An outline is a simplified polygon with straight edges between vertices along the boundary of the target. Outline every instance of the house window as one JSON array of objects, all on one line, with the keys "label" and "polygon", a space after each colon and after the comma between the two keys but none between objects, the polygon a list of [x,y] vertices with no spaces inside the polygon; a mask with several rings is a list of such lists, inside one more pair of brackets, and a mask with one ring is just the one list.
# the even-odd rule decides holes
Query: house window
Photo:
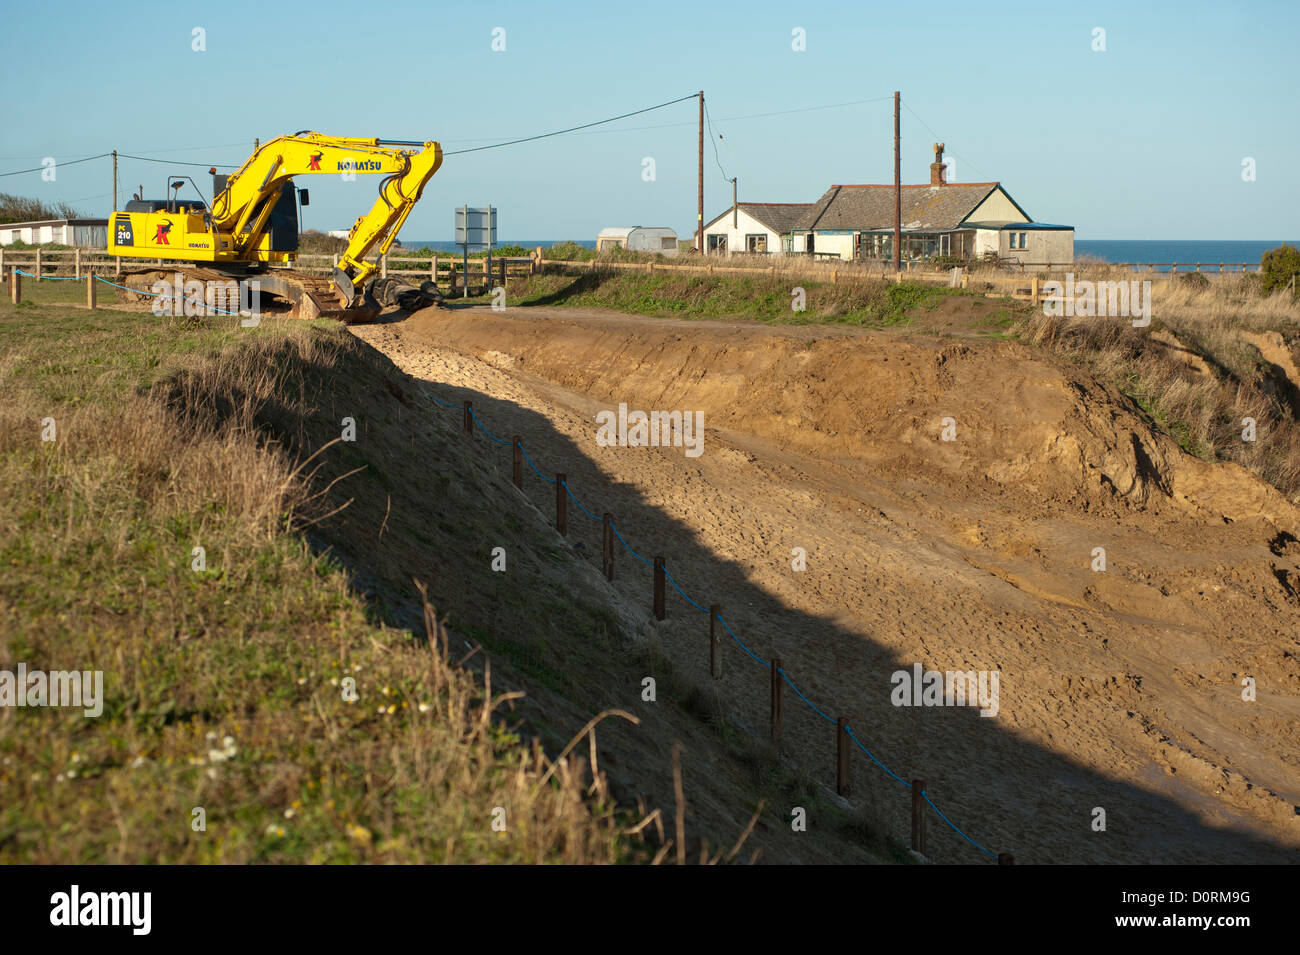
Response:
[{"label": "house window", "polygon": [[1027,233],[1021,232],[1011,232],[1009,235],[1009,248],[1013,250],[1023,250],[1027,249]]},{"label": "house window", "polygon": [[666,250],[677,250],[677,239],[674,237],[663,237],[661,241],[661,249]]},{"label": "house window", "polygon": [[793,252],[793,234],[787,234],[782,236],[781,237],[781,246],[783,252]]},{"label": "house window", "polygon": [[708,234],[706,238],[707,240],[706,247],[709,252],[727,252],[727,236],[724,234]]},{"label": "house window", "polygon": [[746,250],[751,253],[767,253],[767,238],[766,234],[746,234]]}]

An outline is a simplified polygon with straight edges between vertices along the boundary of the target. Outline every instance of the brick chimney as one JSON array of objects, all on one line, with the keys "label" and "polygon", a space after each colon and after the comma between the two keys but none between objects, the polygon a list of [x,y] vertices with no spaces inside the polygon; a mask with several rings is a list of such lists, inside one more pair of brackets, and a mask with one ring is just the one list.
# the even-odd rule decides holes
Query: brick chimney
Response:
[{"label": "brick chimney", "polygon": [[946,185],[945,177],[946,173],[946,167],[942,160],[945,143],[934,143],[935,160],[930,166],[930,185],[933,187]]}]

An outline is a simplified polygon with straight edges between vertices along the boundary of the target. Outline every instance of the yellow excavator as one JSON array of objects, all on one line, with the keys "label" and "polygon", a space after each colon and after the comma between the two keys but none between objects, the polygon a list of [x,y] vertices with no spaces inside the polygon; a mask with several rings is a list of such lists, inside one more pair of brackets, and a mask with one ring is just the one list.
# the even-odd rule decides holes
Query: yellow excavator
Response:
[{"label": "yellow excavator", "polygon": [[[333,311],[319,301],[321,283],[282,269],[266,272],[271,265],[288,266],[297,259],[299,228],[294,176],[335,175],[351,181],[357,174],[382,174],[378,197],[369,212],[357,218],[330,282],[344,311],[362,309],[375,300],[366,294],[378,265],[365,259],[373,251],[385,254],[429,181],[443,161],[440,143],[325,136],[309,130],[274,138],[256,149],[234,174],[213,175],[213,196],[210,205],[189,176],[168,176],[166,199],[145,199],[138,195],[121,211],[114,211],[108,234],[108,253],[125,258],[167,259],[206,264],[224,274],[264,273],[258,278],[267,292],[285,296],[300,305],[307,298],[314,300],[310,315]],[[201,197],[196,200],[180,196],[187,181]],[[436,288],[425,282],[424,294],[430,305],[436,298]],[[309,197],[302,189],[304,206]]]}]

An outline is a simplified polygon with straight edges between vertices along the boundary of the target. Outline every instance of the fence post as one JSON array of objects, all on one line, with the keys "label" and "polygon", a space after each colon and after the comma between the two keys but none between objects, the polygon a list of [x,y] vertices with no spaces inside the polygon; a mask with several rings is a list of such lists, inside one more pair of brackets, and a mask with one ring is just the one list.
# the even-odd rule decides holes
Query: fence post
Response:
[{"label": "fence post", "polygon": [[523,460],[521,442],[520,436],[516,434],[513,438],[513,481],[516,487],[522,490],[523,468]]},{"label": "fence post", "polygon": [[36,250],[35,261],[35,279],[37,282],[41,281],[42,273],[42,249],[38,246]]},{"label": "fence post", "polygon": [[79,279],[81,276],[81,271],[80,267],[81,263],[81,251],[79,247],[74,250],[74,277]]},{"label": "fence post", "polygon": [[93,273],[88,273],[86,277],[86,298],[87,308],[93,310],[96,308],[96,281]]},{"label": "fence post", "polygon": [[710,669],[713,679],[720,679],[722,675],[721,636],[718,627],[718,620],[721,610],[721,604],[710,604]]},{"label": "fence post", "polygon": [[454,294],[456,287],[456,277],[457,273],[455,260],[453,259],[449,264],[449,292]]},{"label": "fence post", "polygon": [[770,729],[772,746],[779,746],[783,728],[783,697],[781,669],[781,661],[779,657],[773,657],[770,663],[771,686],[770,693]]},{"label": "fence post", "polygon": [[925,780],[915,779],[912,782],[911,844],[911,848],[920,853],[925,854],[925,803],[923,795],[925,788]]},{"label": "fence post", "polygon": [[567,536],[567,505],[565,485],[566,477],[565,473],[557,473],[555,478],[556,490],[556,528],[559,534],[563,537]]},{"label": "fence post", "polygon": [[11,268],[9,276],[11,302],[16,305],[21,301],[21,276],[18,266],[14,264]]},{"label": "fence post", "polygon": [[339,257],[337,252],[332,255],[332,267],[337,270],[338,265],[338,261]]},{"label": "fence post", "polygon": [[1007,853],[999,853],[997,858],[998,860],[998,865],[1014,865],[1014,858],[1013,854]]},{"label": "fence post", "polygon": [[1039,288],[1039,284],[1037,276],[1031,277],[1031,286],[1030,290],[1031,294],[1031,304],[1035,309],[1039,304],[1039,300],[1038,296]]},{"label": "fence post", "polygon": [[7,274],[4,270],[4,247],[0,245],[0,277],[6,276]]},{"label": "fence post", "polygon": [[473,433],[472,401],[467,400],[463,402],[464,415],[463,418],[463,427],[465,435],[472,437]]},{"label": "fence post", "polygon": [[666,618],[665,599],[665,571],[664,558],[657,555],[654,559],[653,592],[653,610],[655,619],[662,621]]},{"label": "fence post", "polygon": [[437,277],[438,256],[435,254],[431,256],[430,280],[436,283]]},{"label": "fence post", "polygon": [[121,256],[114,256],[114,270],[115,278],[120,277],[121,271]]},{"label": "fence post", "polygon": [[542,261],[543,263],[543,248],[540,246],[536,246],[534,264],[532,271],[536,273],[541,273],[543,270]]},{"label": "fence post", "polygon": [[612,581],[614,577],[614,539],[612,523],[612,515],[606,511],[603,515],[603,567],[606,579]]},{"label": "fence post", "polygon": [[508,272],[507,271],[507,260],[503,257],[500,261],[500,284],[504,289],[507,285]]}]

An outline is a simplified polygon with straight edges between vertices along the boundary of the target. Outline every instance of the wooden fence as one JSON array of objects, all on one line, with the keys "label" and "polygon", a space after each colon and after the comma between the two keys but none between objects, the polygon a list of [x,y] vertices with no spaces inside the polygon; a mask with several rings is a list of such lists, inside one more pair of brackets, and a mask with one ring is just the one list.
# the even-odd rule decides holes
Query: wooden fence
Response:
[{"label": "wooden fence", "polygon": [[[1040,303],[1042,281],[1068,271],[1101,276],[1125,271],[1148,276],[1152,281],[1166,283],[1178,275],[1194,272],[1216,281],[1259,269],[1252,263],[1083,263],[1055,266],[1040,272],[1023,272],[982,265],[941,269],[922,263],[905,263],[905,271],[893,272],[890,263],[873,260],[854,261],[812,260],[803,256],[726,256],[697,258],[691,265],[670,260],[620,261],[600,257],[582,261],[545,259],[545,250],[539,246],[529,257],[470,258],[467,273],[463,257],[453,254],[432,254],[428,256],[384,255],[375,259],[378,277],[396,276],[431,281],[453,294],[471,289],[487,289],[541,271],[579,271],[614,270],[705,275],[781,276],[799,281],[845,283],[881,280],[958,287],[987,295]],[[123,259],[100,250],[8,250],[0,246],[0,274],[7,274],[7,267],[18,265],[38,280],[48,276],[82,276],[88,272],[121,274]],[[312,274],[331,274],[338,262],[338,254],[300,254],[294,268]],[[129,265],[184,265],[183,260],[125,259]]]},{"label": "wooden fence", "polygon": [[[605,512],[599,517],[581,505],[569,489],[566,472],[556,472],[553,479],[547,477],[528,458],[533,470],[544,480],[554,485],[555,507],[555,530],[563,537],[569,537],[568,501],[571,497],[582,513],[601,522],[602,542],[601,572],[610,582],[615,578],[614,542],[616,531],[611,513]],[[781,753],[784,735],[784,688],[787,683],[795,688],[780,657],[773,656],[767,664],[769,671],[769,742],[775,752]],[[873,761],[910,790],[908,795],[911,829],[910,848],[924,856],[926,850],[927,807],[935,808],[928,798],[924,779],[913,779],[909,784],[872,757]],[[845,798],[852,796],[851,750],[854,743],[870,756],[854,735],[847,719],[842,716],[835,719],[834,777],[836,795]],[[666,558],[656,554],[652,561],[635,554],[619,534],[619,539],[632,554],[652,567],[650,606],[654,620],[667,620]],[[732,632],[721,616],[722,605],[713,602],[707,609],[709,617],[708,663],[711,677],[716,680],[723,677],[723,642],[717,624]],[[498,446],[506,442],[486,430],[478,420],[471,400],[463,400],[459,409],[453,403],[434,399],[438,404],[461,413],[463,436],[472,441],[480,430]],[[515,433],[512,438],[512,482],[518,490],[524,491],[524,451],[521,436]],[[966,836],[943,816],[945,822],[966,841],[991,857],[1000,865],[1014,865],[1014,856],[1009,853],[993,853]],[[699,611],[705,608],[691,600],[674,580],[673,588]],[[828,717],[799,694],[805,704],[829,721]]]}]

